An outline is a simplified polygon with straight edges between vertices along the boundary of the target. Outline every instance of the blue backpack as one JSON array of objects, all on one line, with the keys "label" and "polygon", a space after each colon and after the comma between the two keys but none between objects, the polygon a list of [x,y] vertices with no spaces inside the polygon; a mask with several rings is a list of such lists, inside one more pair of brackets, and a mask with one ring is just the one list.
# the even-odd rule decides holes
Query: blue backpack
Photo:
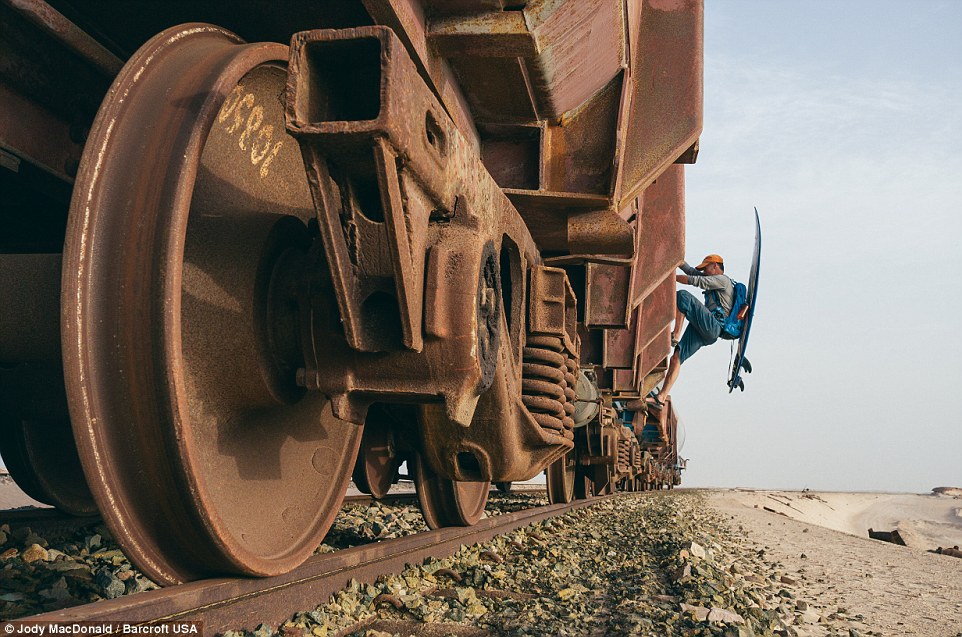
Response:
[{"label": "blue backpack", "polygon": [[[734,288],[733,303],[731,311],[727,317],[720,317],[722,321],[722,326],[720,337],[729,340],[736,340],[741,336],[742,331],[749,308],[747,301],[747,289],[745,285],[734,280],[729,277],[733,284]],[[714,295],[714,301],[717,307],[721,307],[717,290],[711,290]]]}]

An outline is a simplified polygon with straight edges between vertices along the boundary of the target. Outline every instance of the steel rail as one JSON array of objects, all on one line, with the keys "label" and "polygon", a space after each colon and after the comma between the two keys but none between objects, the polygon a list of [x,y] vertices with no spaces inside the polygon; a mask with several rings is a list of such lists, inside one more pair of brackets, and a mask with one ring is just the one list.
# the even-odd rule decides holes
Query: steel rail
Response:
[{"label": "steel rail", "polygon": [[456,553],[462,545],[483,542],[533,523],[596,504],[615,495],[610,495],[564,504],[548,505],[483,519],[473,527],[449,527],[314,556],[297,569],[286,574],[262,579],[232,578],[209,579],[22,618],[12,622],[27,621],[34,623],[119,622],[141,625],[181,621],[201,621],[205,635],[213,635],[231,629],[255,629],[259,624],[278,625],[297,612],[312,609],[354,580],[363,583],[372,583],[381,575],[399,572],[408,564],[419,563],[428,557],[444,557]]},{"label": "steel rail", "polygon": [[75,530],[83,527],[101,522],[101,518],[97,515],[91,516],[73,516],[52,508],[26,508],[0,511],[0,524],[7,524],[18,527],[30,526],[33,531],[40,529],[55,532],[66,532]]},{"label": "steel rail", "polygon": [[[39,529],[64,530],[72,530],[102,522],[102,518],[98,515],[90,516],[73,516],[62,512],[52,507],[33,507],[4,510],[0,510],[0,524],[8,523],[12,526],[30,526],[35,532]],[[383,504],[417,503],[417,494],[412,491],[404,493],[390,493],[377,501]],[[375,502],[372,496],[364,494],[354,494],[345,496],[341,506],[368,504]],[[520,488],[503,495],[521,495],[542,494],[546,492],[544,488]]]}]

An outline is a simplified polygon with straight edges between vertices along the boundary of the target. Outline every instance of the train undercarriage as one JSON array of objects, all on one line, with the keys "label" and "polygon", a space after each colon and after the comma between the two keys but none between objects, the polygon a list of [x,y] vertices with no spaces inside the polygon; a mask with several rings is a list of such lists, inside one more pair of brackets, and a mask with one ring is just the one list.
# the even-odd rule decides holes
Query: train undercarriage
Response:
[{"label": "train undercarriage", "polygon": [[674,269],[684,258],[684,165],[694,163],[701,129],[702,9],[699,0],[547,0],[511,3],[494,0],[378,0],[286,3],[282,10],[255,3],[142,3],[6,0],[0,3],[0,111],[1,200],[0,455],[19,485],[34,498],[79,516],[100,512],[134,563],[160,584],[225,574],[270,575],[288,571],[309,556],[329,529],[349,481],[378,498],[386,493],[406,461],[429,526],[471,525],[481,517],[491,484],[527,480],[544,471],[552,503],[613,491],[670,488],[680,481],[678,421],[673,405],[649,412],[643,398],[665,375],[675,303]]}]

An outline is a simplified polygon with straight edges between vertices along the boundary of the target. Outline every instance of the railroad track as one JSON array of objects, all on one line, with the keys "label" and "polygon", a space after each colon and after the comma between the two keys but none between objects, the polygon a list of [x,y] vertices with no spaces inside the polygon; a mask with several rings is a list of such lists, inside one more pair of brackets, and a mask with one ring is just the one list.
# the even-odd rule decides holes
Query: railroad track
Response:
[{"label": "railroad track", "polygon": [[9,524],[12,528],[29,527],[36,532],[41,530],[44,534],[59,535],[70,533],[76,530],[102,521],[99,516],[72,516],[53,508],[29,508],[23,509],[7,510],[0,512],[0,524]]},{"label": "railroad track", "polygon": [[[6,523],[16,527],[29,526],[35,531],[42,531],[46,533],[67,533],[83,527],[102,522],[102,518],[96,515],[92,516],[75,516],[66,514],[54,508],[23,508],[0,511],[0,523]],[[417,495],[413,491],[409,493],[391,493],[376,500],[383,504],[390,504],[412,502],[417,502]],[[341,506],[368,504],[376,501],[372,496],[363,494],[346,495]],[[531,488],[519,489],[512,489],[512,494],[529,494],[544,493],[544,488]]]},{"label": "railroad track", "polygon": [[[102,519],[99,515],[87,516],[73,516],[52,508],[26,508],[20,509],[0,511],[0,523],[6,523],[17,526],[29,526],[36,531],[41,529],[47,532],[65,532],[93,524],[101,523]],[[379,500],[386,504],[416,501],[416,493],[407,493],[389,494]],[[373,498],[368,495],[349,495],[344,498],[343,505],[362,504],[373,502]]]},{"label": "railroad track", "polygon": [[439,558],[454,554],[462,545],[478,543],[537,522],[596,504],[612,495],[560,504],[542,506],[483,519],[471,527],[448,527],[314,556],[298,568],[284,575],[259,579],[233,577],[202,580],[138,594],[74,607],[15,620],[4,624],[26,621],[32,623],[120,622],[137,625],[146,625],[186,621],[203,622],[204,633],[210,635],[233,629],[254,630],[259,624],[278,625],[299,611],[312,608],[354,580],[363,583],[373,583],[378,576],[399,571],[407,564],[418,563],[429,557]]}]

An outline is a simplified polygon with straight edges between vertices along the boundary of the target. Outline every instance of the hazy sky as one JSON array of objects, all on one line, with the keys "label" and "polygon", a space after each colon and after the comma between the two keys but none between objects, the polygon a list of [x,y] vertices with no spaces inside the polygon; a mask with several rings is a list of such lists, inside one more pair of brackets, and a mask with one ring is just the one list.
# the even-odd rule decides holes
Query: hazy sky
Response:
[{"label": "hazy sky", "polygon": [[723,341],[686,362],[673,394],[688,434],[682,455],[691,459],[683,484],[855,490],[925,491],[940,485],[962,485],[962,290],[956,279],[962,271],[962,2],[925,0],[908,4],[886,0],[790,2],[707,0],[705,18],[705,116],[698,163],[687,168],[687,254],[692,264],[711,251],[724,255],[728,274],[747,281],[753,238],[753,205],[762,216],[763,242],[759,300],[748,353],[755,371],[746,377],[746,392],[727,393],[729,343]]}]

